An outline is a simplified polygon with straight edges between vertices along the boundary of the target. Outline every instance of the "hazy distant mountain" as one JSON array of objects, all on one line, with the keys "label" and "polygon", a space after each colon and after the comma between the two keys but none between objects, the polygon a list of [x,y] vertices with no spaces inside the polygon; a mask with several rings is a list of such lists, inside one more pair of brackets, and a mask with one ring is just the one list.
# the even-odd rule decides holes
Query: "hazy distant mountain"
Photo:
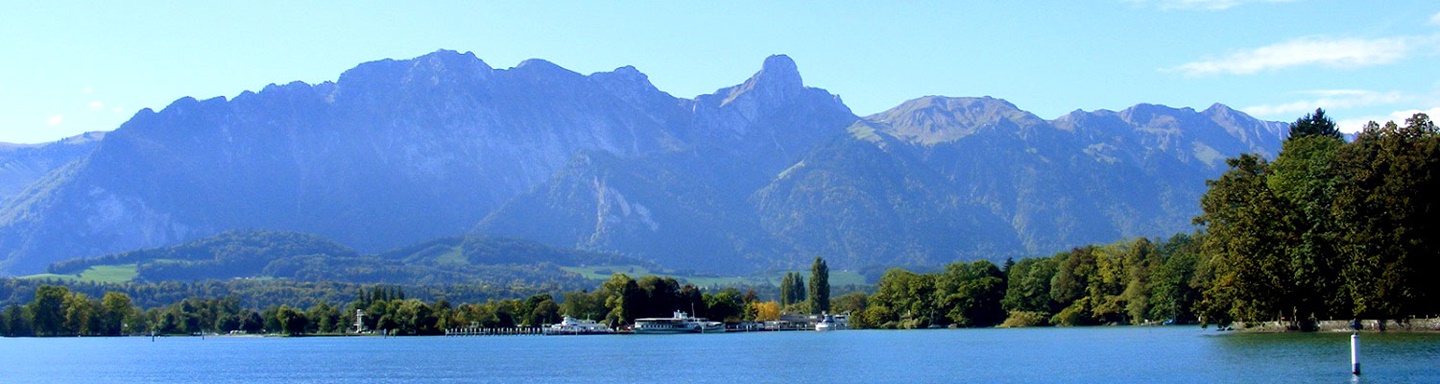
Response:
[{"label": "hazy distant mountain", "polygon": [[88,156],[50,173],[0,210],[0,273],[35,273],[52,261],[180,243],[236,228],[310,232],[369,252],[467,231],[534,239],[551,245],[613,251],[648,258],[670,268],[726,271],[804,265],[817,254],[827,256],[836,269],[876,264],[916,264],[1046,253],[1089,242],[1110,242],[1121,236],[1160,236],[1188,230],[1205,179],[1220,174],[1224,158],[1243,152],[1272,153],[1279,147],[1281,124],[1262,122],[1219,105],[1202,112],[1141,105],[1119,112],[1077,112],[1049,122],[998,99],[921,98],[863,120],[853,115],[837,96],[804,85],[794,62],[784,55],[767,58],[758,73],[741,84],[687,100],[657,90],[633,67],[584,76],[536,59],[509,69],[494,69],[470,54],[441,51],[413,59],[370,62],[344,73],[336,83],[274,85],[230,99],[181,99],[157,113],[146,109],[106,137]]},{"label": "hazy distant mountain", "polygon": [[999,99],[924,97],[867,118],[849,128],[850,136],[817,150],[756,195],[765,227],[805,254],[829,255],[853,265],[905,262],[927,264],[953,260],[1046,254],[1081,244],[1100,243],[1124,237],[1167,235],[1190,230],[1206,180],[1223,172],[1223,158],[1244,152],[1275,153],[1284,124],[1259,121],[1219,105],[1202,112],[1147,105],[1136,106],[1121,112],[1078,112],[1048,122]]},{"label": "hazy distant mountain", "polygon": [[82,157],[94,149],[105,136],[105,132],[91,132],[45,144],[18,144],[0,143],[0,207],[4,206],[10,198],[57,168]]}]

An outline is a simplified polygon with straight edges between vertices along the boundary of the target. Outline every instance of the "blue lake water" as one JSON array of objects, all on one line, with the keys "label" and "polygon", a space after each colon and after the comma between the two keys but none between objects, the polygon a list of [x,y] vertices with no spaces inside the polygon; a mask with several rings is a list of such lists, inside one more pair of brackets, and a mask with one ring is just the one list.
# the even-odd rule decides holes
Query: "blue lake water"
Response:
[{"label": "blue lake water", "polygon": [[1440,334],[1362,334],[1362,377],[1349,375],[1349,334],[1247,334],[1223,333],[1188,327],[1125,327],[813,332],[776,332],[682,335],[289,338],[190,337],[150,338],[138,337],[106,338],[0,339],[0,383],[85,382],[151,383],[160,382],[249,383],[284,382],[327,383],[386,382],[409,383],[458,382],[499,383],[673,383],[1038,382],[1303,382],[1307,383],[1370,382],[1440,383]]}]

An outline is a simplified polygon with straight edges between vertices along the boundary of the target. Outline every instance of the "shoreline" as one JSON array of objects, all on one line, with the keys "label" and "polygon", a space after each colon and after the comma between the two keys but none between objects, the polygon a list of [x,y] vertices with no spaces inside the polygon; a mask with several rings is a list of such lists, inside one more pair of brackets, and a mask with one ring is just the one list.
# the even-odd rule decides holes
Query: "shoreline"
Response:
[{"label": "shoreline", "polygon": [[[1361,319],[1361,326],[1360,333],[1388,333],[1392,332],[1405,333],[1435,333],[1440,332],[1440,318],[1416,318],[1403,321],[1393,320]],[[1234,326],[1236,332],[1257,333],[1315,332],[1320,333],[1349,333],[1357,330],[1351,329],[1351,320],[1321,320],[1316,325],[1316,330],[1310,331],[1291,329],[1287,322],[1273,321],[1262,322],[1257,324],[1246,324],[1242,322],[1236,322]]]},{"label": "shoreline", "polygon": [[[1237,322],[1232,325],[1233,329],[1223,330],[1216,327],[1216,332],[1257,333],[1348,333],[1354,331],[1350,328],[1351,320],[1324,320],[1317,323],[1317,329],[1310,331],[1291,329],[1286,322],[1270,321],[1257,324],[1247,324],[1243,322]],[[264,338],[323,337],[402,337],[425,336],[453,337],[476,336],[541,336],[541,334],[445,335],[387,335],[376,333],[332,333],[298,334],[291,335],[270,333],[262,334],[229,334],[207,333],[203,335],[187,334],[159,334],[152,336],[159,338],[191,337],[198,338]],[[1383,324],[1378,320],[1373,319],[1361,320],[1362,328],[1358,332],[1363,334],[1370,333],[1440,333],[1440,317],[1411,319],[1403,322],[1396,320],[1385,320]],[[1131,324],[1129,325],[1046,326],[968,328],[975,329],[1067,328],[1146,327],[1175,327],[1198,326],[1198,324],[1161,325],[1157,324]],[[103,336],[95,335],[83,336],[77,335],[55,336],[23,336],[17,338],[69,338],[73,337],[98,338],[153,337],[149,334]],[[776,332],[781,330],[753,330],[751,331],[728,331],[724,333]],[[949,329],[957,328],[920,328],[918,329],[889,329],[893,331]],[[628,335],[630,332],[614,332],[609,335]],[[853,328],[849,330],[887,330]]]}]

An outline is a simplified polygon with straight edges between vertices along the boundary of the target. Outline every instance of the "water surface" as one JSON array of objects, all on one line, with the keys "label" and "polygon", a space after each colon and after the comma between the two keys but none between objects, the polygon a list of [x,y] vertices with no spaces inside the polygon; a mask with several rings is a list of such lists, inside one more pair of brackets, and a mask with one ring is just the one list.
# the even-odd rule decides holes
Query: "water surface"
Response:
[{"label": "water surface", "polygon": [[0,339],[0,378],[5,382],[174,382],[253,383],[282,382],[333,383],[348,382],[608,383],[631,382],[658,383],[1047,382],[1390,382],[1440,383],[1440,334],[1362,334],[1362,377],[1349,375],[1348,334],[1247,334],[1221,333],[1188,327],[1120,327],[816,332],[775,332],[685,335],[294,338],[171,337],[152,340],[142,337],[102,338]]}]

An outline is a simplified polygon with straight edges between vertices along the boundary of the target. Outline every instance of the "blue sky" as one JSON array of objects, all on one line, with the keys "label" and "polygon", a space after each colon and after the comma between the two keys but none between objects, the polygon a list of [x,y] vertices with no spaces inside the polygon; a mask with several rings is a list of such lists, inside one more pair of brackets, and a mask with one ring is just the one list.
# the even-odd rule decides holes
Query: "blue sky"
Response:
[{"label": "blue sky", "polygon": [[411,58],[439,49],[470,51],[495,68],[509,68],[528,58],[543,58],[580,73],[591,73],[633,64],[659,88],[678,97],[692,97],[744,81],[771,54],[786,53],[797,62],[806,84],[839,94],[858,115],[877,113],[912,98],[930,95],[999,97],[1050,120],[1073,110],[1122,109],[1141,102],[1202,109],[1220,102],[1270,120],[1289,121],[1322,106],[1350,132],[1366,121],[1397,119],[1419,110],[1440,116],[1440,5],[1435,1],[1177,0],[851,2],[727,1],[582,2],[558,1],[448,2],[120,2],[22,1],[7,3],[0,15],[0,47],[5,59],[0,75],[0,142],[41,143],[88,131],[114,129],[142,108],[160,109],[180,97],[229,97],[273,83],[333,81],[358,63],[388,58]]}]

